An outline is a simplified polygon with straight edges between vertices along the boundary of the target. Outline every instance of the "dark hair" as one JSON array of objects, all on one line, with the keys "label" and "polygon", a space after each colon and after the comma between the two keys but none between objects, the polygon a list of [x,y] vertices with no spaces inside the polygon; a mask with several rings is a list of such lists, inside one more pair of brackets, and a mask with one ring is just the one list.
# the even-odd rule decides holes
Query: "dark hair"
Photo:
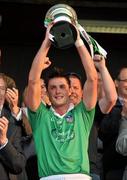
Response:
[{"label": "dark hair", "polygon": [[63,70],[63,69],[56,67],[55,66],[53,70],[46,79],[45,81],[46,87],[47,89],[49,81],[49,80],[55,78],[60,77],[65,78],[69,86],[70,86],[70,82],[69,77],[67,77]]},{"label": "dark hair", "polygon": [[66,76],[69,78],[73,77],[78,79],[80,81],[81,87],[83,87],[82,83],[82,79],[80,75],[74,72],[69,72],[65,74],[67,75]]},{"label": "dark hair", "polygon": [[0,78],[1,78],[5,81],[6,87],[12,89],[13,87],[16,88],[16,84],[14,80],[14,79],[9,76],[5,75],[7,74],[1,73],[0,74]]},{"label": "dark hair", "polygon": [[119,81],[120,79],[120,74],[123,69],[127,69],[127,66],[124,66],[122,67],[118,70],[116,74],[116,78],[115,79]]},{"label": "dark hair", "polygon": [[0,79],[3,79],[5,83],[5,87],[7,88],[7,86],[6,75],[4,73],[0,73]]}]

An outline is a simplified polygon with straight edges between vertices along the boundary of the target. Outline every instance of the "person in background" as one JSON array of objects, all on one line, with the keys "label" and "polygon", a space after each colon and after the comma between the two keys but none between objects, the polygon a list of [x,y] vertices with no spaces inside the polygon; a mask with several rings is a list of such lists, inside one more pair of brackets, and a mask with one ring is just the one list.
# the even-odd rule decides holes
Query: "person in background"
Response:
[{"label": "person in background", "polygon": [[75,105],[79,104],[82,99],[83,95],[83,91],[82,82],[80,75],[74,72],[70,72],[66,74],[68,77],[70,81],[71,92],[70,97],[70,102],[71,102]]},{"label": "person in background", "polygon": [[[116,151],[122,155],[123,155],[125,161],[127,162],[127,102],[127,98],[124,102],[121,114],[120,124],[118,137],[116,141]],[[124,180],[126,180],[127,178],[127,163],[126,164],[125,168],[123,174],[123,175],[121,179]]]},{"label": "person in background", "polygon": [[127,67],[122,67],[118,72],[115,81],[116,88],[117,90],[118,98],[115,105],[110,112],[110,113],[105,116],[102,121],[100,127],[100,131],[99,133],[101,138],[103,142],[103,150],[104,148],[103,158],[104,178],[106,180],[122,180],[124,170],[127,162],[125,157],[116,151],[116,143],[118,136],[120,126],[121,122],[121,118],[124,114],[123,113],[125,99],[127,99],[127,80],[126,82],[127,76]]},{"label": "person in background", "polygon": [[[117,93],[115,87],[115,85],[110,75],[106,66],[104,57],[103,57],[100,55],[95,55],[93,60],[94,60],[95,67],[97,68],[98,72],[98,102],[96,108],[95,116],[93,125],[91,130],[89,144],[89,154],[90,166],[90,170],[93,180],[99,180],[102,172],[99,172],[103,170],[102,169],[101,158],[98,163],[98,159],[102,156],[99,152],[98,154],[98,130],[100,122],[104,115],[105,114],[109,112],[115,104],[117,97]],[[75,105],[79,104],[82,99],[82,92],[83,94],[82,87],[82,82],[81,78],[77,73],[71,72],[66,74],[69,78],[71,83],[70,82],[71,90],[70,101]],[[101,164],[101,168],[100,166]]]},{"label": "person in background", "polygon": [[95,66],[98,72],[98,101],[96,107],[96,111],[93,125],[91,130],[89,142],[89,156],[91,168],[91,174],[93,178],[93,180],[98,180],[102,179],[103,173],[102,159],[103,153],[103,145],[98,136],[99,126],[100,128],[100,123],[104,116],[109,113],[115,104],[117,99],[117,94],[116,90],[115,85],[111,76],[106,66],[106,61],[104,57],[98,54],[95,54],[93,59],[94,63]]},{"label": "person in background", "polygon": [[15,180],[13,179],[22,180],[27,180],[27,177],[25,171],[26,159],[22,149],[20,141],[21,133],[21,128],[16,122],[15,118],[12,116],[11,111],[9,107],[5,105],[5,99],[8,92],[6,80],[6,76],[5,75],[1,73],[0,76],[0,173],[2,180]]},{"label": "person in background", "polygon": [[[120,71],[120,73],[117,81],[116,82],[117,87],[119,87],[118,90],[119,94],[120,94],[119,98],[122,104],[121,118],[119,123],[120,123],[119,129],[119,133],[116,141],[116,148],[117,152],[123,155],[126,162],[127,162],[127,71],[127,67],[123,67]],[[126,180],[127,178],[127,163],[126,164],[122,180]]]},{"label": "person in background", "polygon": [[[21,117],[19,115],[18,120],[22,120],[22,124],[24,132],[24,137],[22,141],[23,148],[25,152],[25,154],[27,158],[26,170],[28,178],[28,180],[37,180],[39,179],[38,175],[37,164],[37,158],[33,138],[31,126],[28,119],[28,114],[26,105],[25,100],[26,95],[27,97],[27,87],[24,89],[22,101],[21,114],[20,113]],[[41,90],[41,97],[42,103],[48,107],[50,107],[50,103],[47,92],[44,79],[41,78],[40,80]],[[34,168],[34,172],[33,170]]]}]

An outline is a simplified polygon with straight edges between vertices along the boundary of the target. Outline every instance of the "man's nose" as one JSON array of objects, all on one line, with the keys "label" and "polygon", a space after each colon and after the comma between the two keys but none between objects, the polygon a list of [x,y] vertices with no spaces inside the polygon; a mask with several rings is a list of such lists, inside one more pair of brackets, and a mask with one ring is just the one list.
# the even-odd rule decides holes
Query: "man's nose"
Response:
[{"label": "man's nose", "polygon": [[56,91],[57,94],[61,92],[60,88],[58,87],[57,86]]},{"label": "man's nose", "polygon": [[75,90],[72,86],[71,88],[71,92],[74,92]]},{"label": "man's nose", "polygon": [[0,91],[0,95],[3,95],[3,91],[1,89]]}]

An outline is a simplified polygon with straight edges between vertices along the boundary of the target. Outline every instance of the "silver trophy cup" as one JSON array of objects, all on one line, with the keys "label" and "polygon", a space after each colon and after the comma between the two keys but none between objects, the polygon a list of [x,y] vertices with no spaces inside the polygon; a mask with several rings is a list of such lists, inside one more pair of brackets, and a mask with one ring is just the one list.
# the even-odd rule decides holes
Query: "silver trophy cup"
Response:
[{"label": "silver trophy cup", "polygon": [[77,23],[77,15],[74,9],[71,7],[65,4],[59,4],[52,6],[47,12],[45,16],[44,24],[46,28],[50,23],[53,23],[53,27],[51,28],[50,33],[51,34],[50,39],[53,45],[58,48],[63,49],[69,48],[69,47],[73,46],[77,38],[77,32],[75,27]]},{"label": "silver trophy cup", "polygon": [[[45,16],[44,24],[46,28],[51,23],[53,23],[53,25],[50,31],[50,37],[49,37],[51,41],[54,46],[61,49],[65,49],[70,47],[73,46],[77,38],[77,30],[78,30],[82,39],[83,40],[85,45],[93,58],[94,54],[100,54],[104,56],[106,59],[107,53],[98,43],[98,42],[85,31],[84,27],[83,27],[79,24],[77,19],[77,15],[75,11],[71,6],[64,4],[58,4],[53,6],[47,11],[47,12]],[[76,31],[76,27],[77,29]]]}]

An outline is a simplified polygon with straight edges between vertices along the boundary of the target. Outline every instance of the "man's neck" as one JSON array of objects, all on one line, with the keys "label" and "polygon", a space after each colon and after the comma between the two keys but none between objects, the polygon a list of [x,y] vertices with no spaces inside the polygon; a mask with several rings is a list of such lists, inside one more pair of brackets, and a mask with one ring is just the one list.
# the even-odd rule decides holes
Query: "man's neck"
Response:
[{"label": "man's neck", "polygon": [[53,108],[56,112],[57,113],[60,115],[61,115],[65,114],[68,110],[69,108],[69,104],[66,105],[58,107],[54,107],[53,105]]},{"label": "man's neck", "polygon": [[53,112],[59,116],[63,116],[68,112],[74,108],[74,105],[71,103],[65,106],[57,107],[51,106],[52,111],[55,111]]}]

